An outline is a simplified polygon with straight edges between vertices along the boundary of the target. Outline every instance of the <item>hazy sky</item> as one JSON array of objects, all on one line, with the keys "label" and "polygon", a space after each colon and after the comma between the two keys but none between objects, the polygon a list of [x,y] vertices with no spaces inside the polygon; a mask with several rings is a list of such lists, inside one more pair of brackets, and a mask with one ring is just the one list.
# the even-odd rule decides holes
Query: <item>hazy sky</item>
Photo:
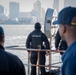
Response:
[{"label": "hazy sky", "polygon": [[[19,2],[20,4],[20,11],[28,12],[32,10],[33,8],[33,4],[38,0],[0,0],[0,4],[4,6],[5,8],[6,10],[7,8],[7,14],[9,10],[9,2],[13,1],[14,2]],[[40,0],[41,3],[43,8],[46,10],[48,8],[52,7],[53,3],[54,0]]]}]

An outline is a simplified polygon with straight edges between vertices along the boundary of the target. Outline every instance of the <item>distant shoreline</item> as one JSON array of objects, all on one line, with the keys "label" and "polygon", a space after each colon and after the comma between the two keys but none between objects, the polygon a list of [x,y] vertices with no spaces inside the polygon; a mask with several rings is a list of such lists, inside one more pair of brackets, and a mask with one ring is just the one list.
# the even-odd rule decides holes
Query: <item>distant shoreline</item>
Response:
[{"label": "distant shoreline", "polygon": [[33,23],[21,23],[23,24],[19,23],[13,23],[15,24],[11,23],[7,23],[3,24],[5,23],[0,23],[0,25],[33,25]]},{"label": "distant shoreline", "polygon": [[[0,23],[0,25],[34,25],[36,23]],[[45,24],[40,24],[43,25]]]}]

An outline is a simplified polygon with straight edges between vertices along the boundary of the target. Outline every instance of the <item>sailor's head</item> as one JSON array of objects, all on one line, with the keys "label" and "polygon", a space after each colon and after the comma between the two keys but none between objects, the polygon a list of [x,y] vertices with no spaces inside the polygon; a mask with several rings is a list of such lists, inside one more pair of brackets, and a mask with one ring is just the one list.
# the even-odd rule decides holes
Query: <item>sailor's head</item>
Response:
[{"label": "sailor's head", "polygon": [[[76,7],[71,7],[71,6],[63,8],[61,11],[59,12],[57,21],[54,21],[53,24],[55,25],[55,24],[58,24],[59,25],[59,32],[61,37],[62,37],[62,39],[66,39],[67,37],[64,36],[71,35],[72,34],[73,35],[73,34],[75,35],[74,33],[76,33]],[[73,33],[73,32],[75,32]],[[68,37],[69,37],[69,36]]]},{"label": "sailor's head", "polygon": [[38,21],[36,24],[35,22],[35,29],[37,30],[41,30],[41,25]]},{"label": "sailor's head", "polygon": [[4,43],[4,31],[2,27],[0,25],[0,45],[2,45],[3,47]]}]

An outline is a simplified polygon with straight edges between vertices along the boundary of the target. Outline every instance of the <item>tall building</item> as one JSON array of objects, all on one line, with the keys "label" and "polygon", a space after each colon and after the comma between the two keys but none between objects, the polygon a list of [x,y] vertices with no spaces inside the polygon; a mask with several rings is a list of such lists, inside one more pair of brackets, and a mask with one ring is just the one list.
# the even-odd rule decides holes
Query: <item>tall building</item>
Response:
[{"label": "tall building", "polygon": [[4,13],[4,8],[1,4],[0,7],[0,14]]},{"label": "tall building", "polygon": [[18,17],[22,17],[25,18],[26,17],[30,17],[30,12],[20,12]]},{"label": "tall building", "polygon": [[40,19],[41,17],[41,2],[38,0],[37,0],[35,4],[34,2],[34,10],[37,14],[37,18]]},{"label": "tall building", "polygon": [[41,17],[42,23],[44,23],[45,17],[45,11],[43,7],[41,10]]},{"label": "tall building", "polygon": [[64,8],[64,0],[59,0],[59,11]]},{"label": "tall building", "polygon": [[76,7],[76,0],[64,0],[64,7],[65,7],[69,6]]},{"label": "tall building", "polygon": [[44,18],[45,16],[45,11],[43,7],[41,10],[41,18]]},{"label": "tall building", "polygon": [[54,0],[53,8],[58,12],[59,12],[59,0]]},{"label": "tall building", "polygon": [[18,17],[19,13],[19,3],[14,2],[10,2],[9,5],[9,17],[10,19],[14,19]]}]

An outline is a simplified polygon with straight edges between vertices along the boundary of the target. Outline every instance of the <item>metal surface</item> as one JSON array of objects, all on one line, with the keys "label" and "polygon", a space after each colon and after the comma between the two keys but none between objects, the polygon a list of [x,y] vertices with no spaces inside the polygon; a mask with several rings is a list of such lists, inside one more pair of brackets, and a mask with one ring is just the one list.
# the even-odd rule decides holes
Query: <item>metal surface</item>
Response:
[{"label": "metal surface", "polygon": [[50,38],[51,38],[51,34],[50,36],[51,32],[50,34],[51,28],[51,23],[53,16],[54,9],[49,8],[46,13],[45,18],[44,27],[44,31],[47,37]]}]

